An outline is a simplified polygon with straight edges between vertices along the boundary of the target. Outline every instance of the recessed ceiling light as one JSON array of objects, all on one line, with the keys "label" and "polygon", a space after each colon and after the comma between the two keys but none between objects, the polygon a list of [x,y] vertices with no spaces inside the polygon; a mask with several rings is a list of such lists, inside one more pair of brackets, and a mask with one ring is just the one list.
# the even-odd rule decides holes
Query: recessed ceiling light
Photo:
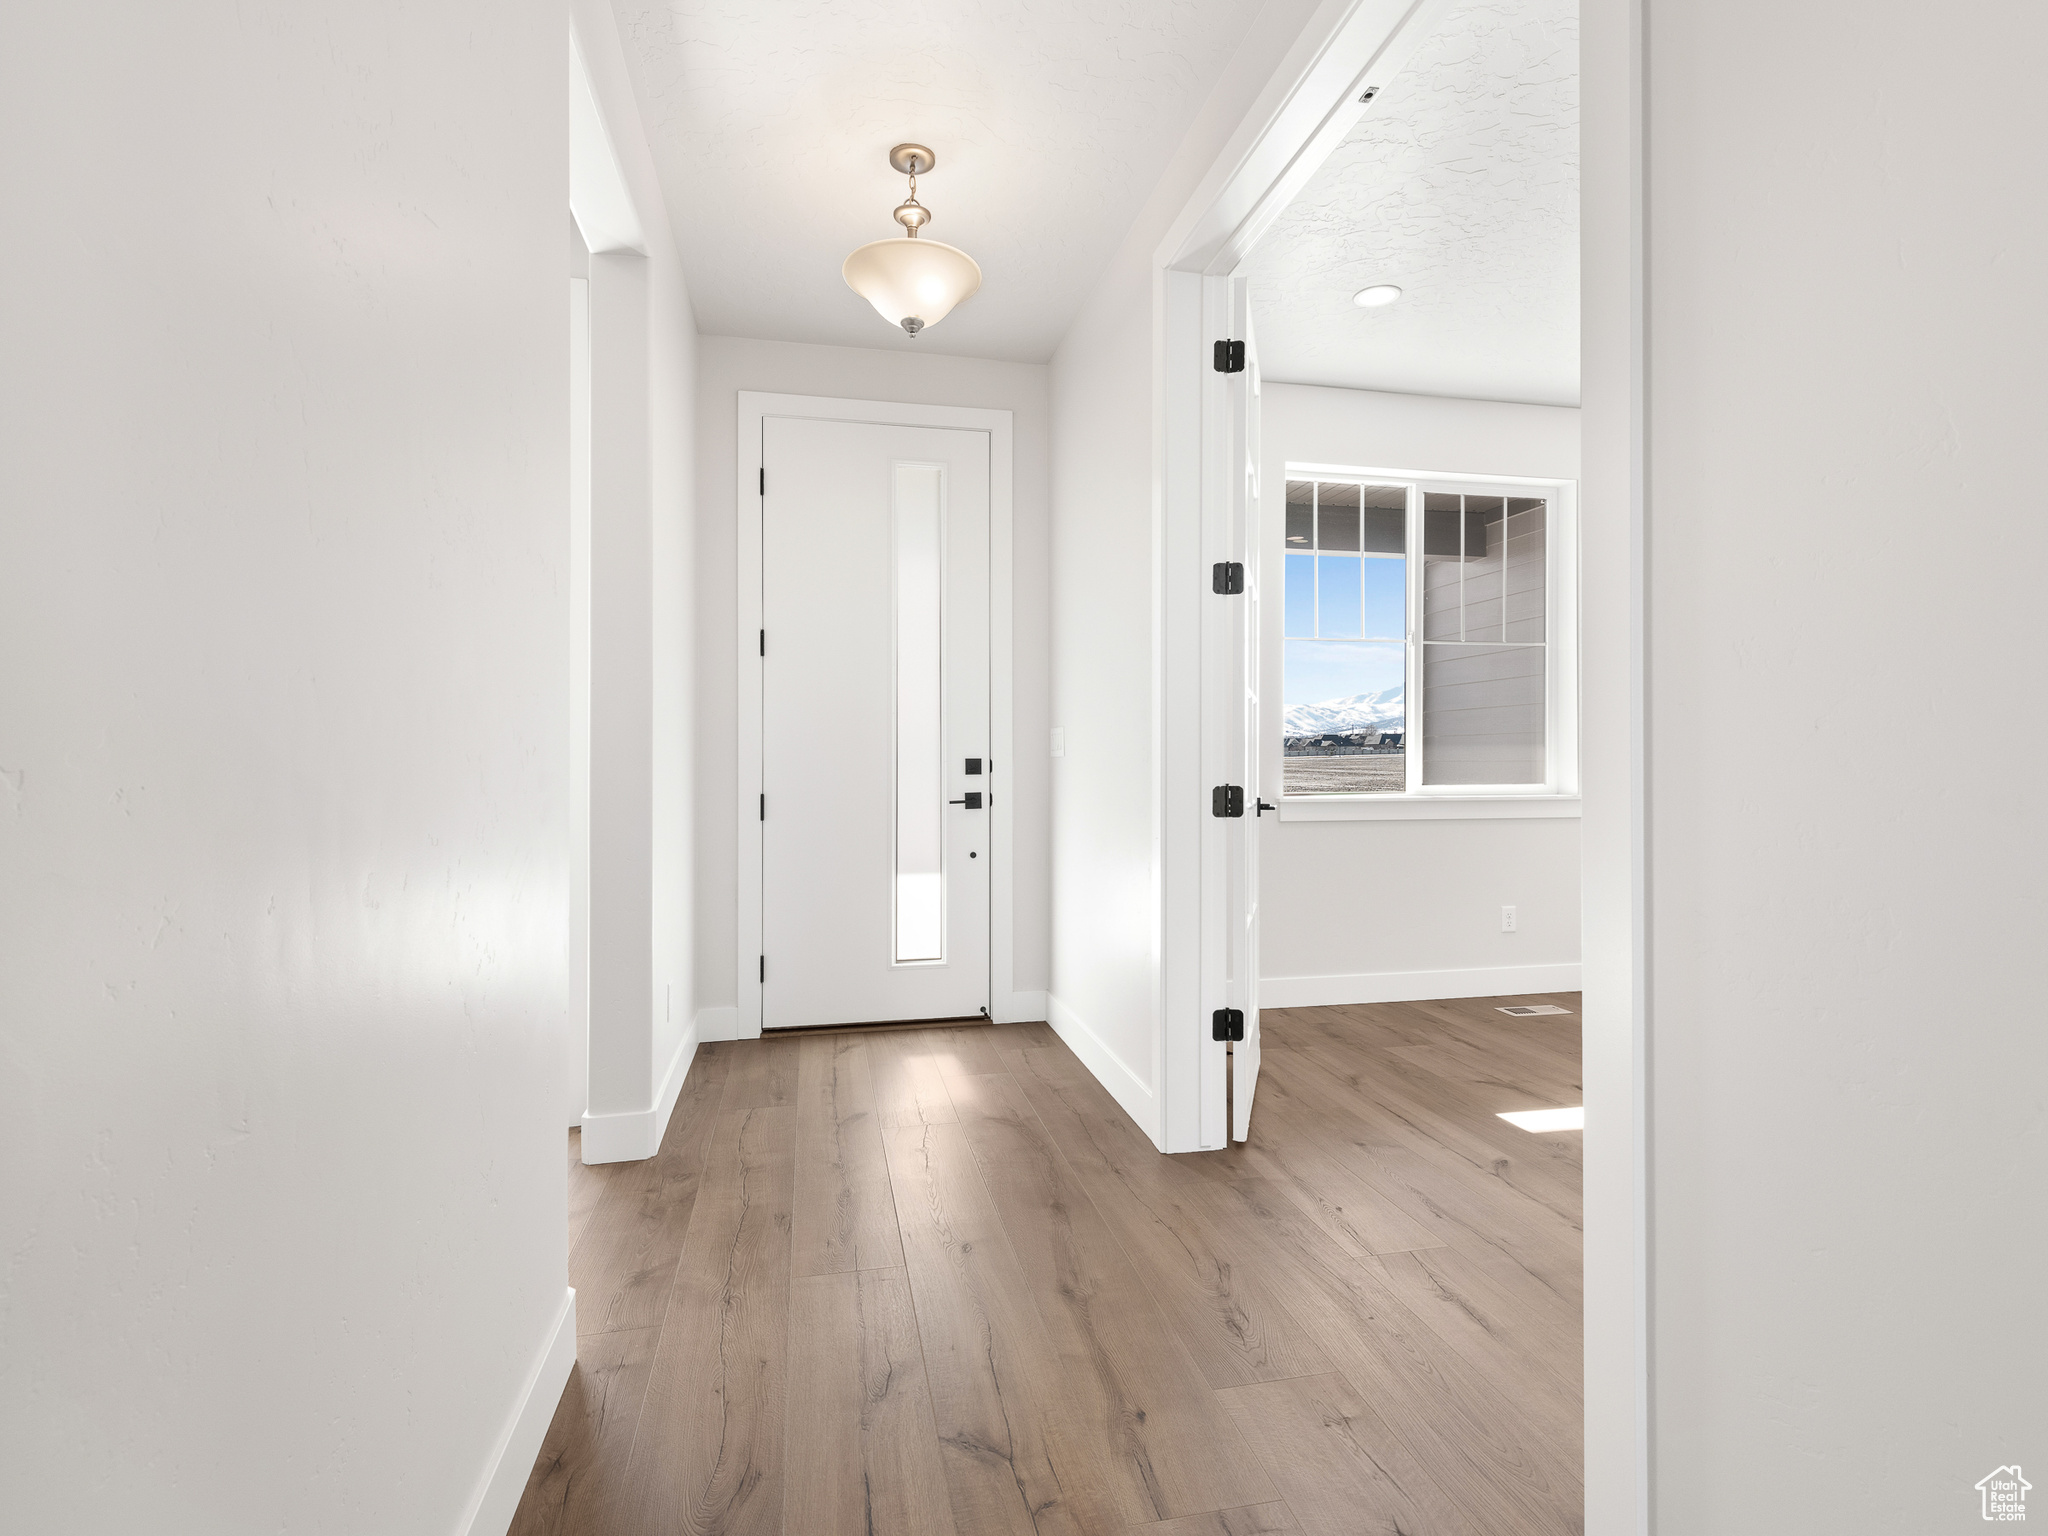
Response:
[{"label": "recessed ceiling light", "polygon": [[1353,296],[1353,303],[1360,307],[1381,307],[1394,303],[1402,296],[1402,289],[1396,285],[1382,284],[1363,288]]},{"label": "recessed ceiling light", "polygon": [[1549,1132],[1584,1129],[1584,1108],[1576,1107],[1501,1113],[1497,1116],[1529,1132]]}]

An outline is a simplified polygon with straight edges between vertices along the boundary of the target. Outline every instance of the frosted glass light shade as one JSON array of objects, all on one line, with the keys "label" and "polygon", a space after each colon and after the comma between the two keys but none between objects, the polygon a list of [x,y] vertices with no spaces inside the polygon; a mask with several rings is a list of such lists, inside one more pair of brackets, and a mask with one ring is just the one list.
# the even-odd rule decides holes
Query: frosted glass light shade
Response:
[{"label": "frosted glass light shade", "polygon": [[912,334],[944,318],[956,305],[977,292],[983,278],[979,266],[964,251],[928,238],[892,238],[863,245],[848,256],[842,270],[846,283],[891,324],[901,325]]}]

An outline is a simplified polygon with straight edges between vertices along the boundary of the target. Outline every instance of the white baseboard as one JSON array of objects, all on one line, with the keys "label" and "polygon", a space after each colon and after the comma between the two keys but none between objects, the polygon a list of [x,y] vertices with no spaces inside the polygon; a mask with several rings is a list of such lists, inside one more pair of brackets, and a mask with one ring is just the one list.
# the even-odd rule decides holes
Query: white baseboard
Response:
[{"label": "white baseboard", "polygon": [[1032,1022],[1048,1020],[1048,994],[1042,990],[1025,990],[996,995],[991,1012],[994,1021],[1000,1023]]},{"label": "white baseboard", "polygon": [[1045,1020],[1155,1144],[1160,1140],[1158,1096],[1072,1009],[1048,992]]},{"label": "white baseboard", "polygon": [[660,1147],[680,1092],[699,1045],[701,1036],[693,1019],[678,1042],[656,1099],[654,1122],[648,1156],[652,1156]]},{"label": "white baseboard", "polygon": [[587,1113],[582,1121],[581,1160],[585,1165],[646,1159],[657,1152],[700,1040],[700,1027],[694,1019],[677,1045],[654,1101],[648,1109],[598,1114]]},{"label": "white baseboard", "polygon": [[[1047,1017],[1047,994],[1043,991],[1020,991],[999,995],[992,1008],[991,1018],[1000,1023],[1044,1021]],[[737,1006],[728,1005],[700,1010],[695,1017],[699,1041],[726,1041],[740,1038]]]},{"label": "white baseboard", "polygon": [[516,1400],[457,1530],[459,1536],[506,1536],[548,1429],[576,1361],[575,1291],[569,1288]]},{"label": "white baseboard", "polygon": [[1258,996],[1262,1009],[1502,996],[1579,990],[1581,983],[1581,966],[1577,962],[1523,966],[1261,978]]}]

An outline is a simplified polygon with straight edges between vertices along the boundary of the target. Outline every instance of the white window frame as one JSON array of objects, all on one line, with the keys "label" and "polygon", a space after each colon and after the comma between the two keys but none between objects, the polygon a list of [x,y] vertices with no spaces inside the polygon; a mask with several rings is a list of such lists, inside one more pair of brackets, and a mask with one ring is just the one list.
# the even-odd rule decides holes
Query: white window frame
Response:
[{"label": "white window frame", "polygon": [[[1578,737],[1578,541],[1576,481],[1289,461],[1273,493],[1273,515],[1266,516],[1268,569],[1279,573],[1264,615],[1273,663],[1264,696],[1281,702],[1270,712],[1263,752],[1269,799],[1277,803],[1281,821],[1574,817],[1579,814]],[[1404,740],[1408,771],[1406,791],[1289,795],[1284,789],[1286,483],[1301,480],[1342,481],[1407,489],[1408,584]],[[1422,496],[1433,493],[1542,497],[1546,502],[1546,776],[1540,785],[1423,785],[1423,603]]]}]

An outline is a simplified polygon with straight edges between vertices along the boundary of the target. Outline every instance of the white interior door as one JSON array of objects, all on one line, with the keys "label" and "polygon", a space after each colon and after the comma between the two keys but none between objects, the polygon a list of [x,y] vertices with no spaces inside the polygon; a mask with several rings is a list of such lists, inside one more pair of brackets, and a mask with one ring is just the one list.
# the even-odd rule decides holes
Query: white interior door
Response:
[{"label": "white interior door", "polygon": [[1212,802],[1201,857],[1201,957],[1204,1002],[1211,1044],[1201,1086],[1202,1145],[1247,1139],[1261,1060],[1258,1003],[1258,877],[1260,820],[1258,658],[1258,376],[1244,279],[1213,276],[1202,278],[1203,322],[1215,344],[1204,360],[1202,540],[1213,595],[1205,599],[1200,699],[1203,764]]},{"label": "white interior door", "polygon": [[1259,652],[1260,548],[1258,529],[1260,502],[1260,377],[1244,279],[1231,279],[1235,332],[1245,339],[1246,359],[1236,411],[1239,452],[1235,455],[1233,524],[1236,555],[1245,570],[1243,601],[1236,606],[1233,652],[1237,660],[1237,677],[1232,680],[1236,703],[1235,749],[1248,804],[1233,851],[1231,916],[1235,926],[1231,964],[1238,1007],[1244,1015],[1244,1037],[1232,1045],[1232,1139],[1246,1141],[1260,1065],[1259,987],[1259,908],[1260,836],[1267,805],[1263,798],[1260,770]]},{"label": "white interior door", "polygon": [[990,441],[987,432],[772,416],[763,421],[762,554],[762,1021],[765,1028],[980,1016],[990,1005],[990,515]]}]

